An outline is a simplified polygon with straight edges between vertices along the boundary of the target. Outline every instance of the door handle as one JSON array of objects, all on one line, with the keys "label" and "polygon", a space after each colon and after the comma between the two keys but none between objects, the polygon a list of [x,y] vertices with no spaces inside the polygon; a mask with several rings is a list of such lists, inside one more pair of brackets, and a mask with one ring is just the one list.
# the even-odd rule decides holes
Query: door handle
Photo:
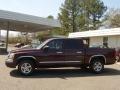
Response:
[{"label": "door handle", "polygon": [[83,53],[81,52],[83,51],[79,51],[75,53],[80,54]]},{"label": "door handle", "polygon": [[58,54],[62,54],[64,52],[55,52]]}]

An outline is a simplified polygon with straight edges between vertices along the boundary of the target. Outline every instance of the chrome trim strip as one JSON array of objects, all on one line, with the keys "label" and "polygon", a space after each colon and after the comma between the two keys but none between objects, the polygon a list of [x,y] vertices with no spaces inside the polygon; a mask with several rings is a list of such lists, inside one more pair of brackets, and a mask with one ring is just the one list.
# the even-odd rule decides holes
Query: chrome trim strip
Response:
[{"label": "chrome trim strip", "polygon": [[80,63],[82,61],[46,61],[42,62],[38,62],[42,64],[47,63]]}]

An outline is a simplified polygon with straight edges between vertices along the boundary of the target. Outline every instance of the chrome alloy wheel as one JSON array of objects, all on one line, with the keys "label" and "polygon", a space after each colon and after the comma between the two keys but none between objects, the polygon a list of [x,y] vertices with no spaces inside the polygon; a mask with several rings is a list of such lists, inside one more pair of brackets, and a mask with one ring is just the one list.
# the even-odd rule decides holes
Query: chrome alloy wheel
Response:
[{"label": "chrome alloy wheel", "polygon": [[21,72],[25,74],[29,74],[32,70],[32,67],[30,63],[23,63],[21,66]]},{"label": "chrome alloy wheel", "polygon": [[100,62],[95,62],[93,66],[94,71],[99,72],[103,69],[102,63]]}]

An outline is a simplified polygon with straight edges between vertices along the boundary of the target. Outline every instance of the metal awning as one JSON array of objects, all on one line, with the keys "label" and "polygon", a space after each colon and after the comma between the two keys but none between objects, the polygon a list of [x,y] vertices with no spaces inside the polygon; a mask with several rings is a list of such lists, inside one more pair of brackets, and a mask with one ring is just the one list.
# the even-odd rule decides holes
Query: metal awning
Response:
[{"label": "metal awning", "polygon": [[0,29],[7,30],[8,30],[8,23],[9,25],[9,30],[12,31],[28,32],[36,32],[50,29],[54,27],[59,27],[61,26],[58,20],[43,18],[36,16],[29,15],[13,12],[0,10]]},{"label": "metal awning", "polygon": [[13,31],[26,32],[31,32],[29,33],[33,32],[37,32],[41,31],[48,30],[55,27],[59,27],[61,26],[58,20],[52,19],[43,18],[36,16],[28,15],[19,13],[13,12],[8,11],[0,10],[0,30],[7,30],[6,43],[6,52],[8,48],[8,41],[9,35],[9,31]]}]

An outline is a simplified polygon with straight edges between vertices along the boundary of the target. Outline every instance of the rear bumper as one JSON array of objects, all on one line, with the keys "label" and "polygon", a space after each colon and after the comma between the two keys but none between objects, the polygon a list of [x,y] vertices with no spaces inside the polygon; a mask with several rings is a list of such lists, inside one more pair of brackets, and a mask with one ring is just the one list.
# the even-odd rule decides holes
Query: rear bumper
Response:
[{"label": "rear bumper", "polygon": [[117,61],[120,62],[120,59]]},{"label": "rear bumper", "polygon": [[10,68],[16,68],[16,64],[12,62],[8,61],[5,61],[5,65]]},{"label": "rear bumper", "polygon": [[118,62],[120,62],[120,56],[116,56],[117,63]]}]

